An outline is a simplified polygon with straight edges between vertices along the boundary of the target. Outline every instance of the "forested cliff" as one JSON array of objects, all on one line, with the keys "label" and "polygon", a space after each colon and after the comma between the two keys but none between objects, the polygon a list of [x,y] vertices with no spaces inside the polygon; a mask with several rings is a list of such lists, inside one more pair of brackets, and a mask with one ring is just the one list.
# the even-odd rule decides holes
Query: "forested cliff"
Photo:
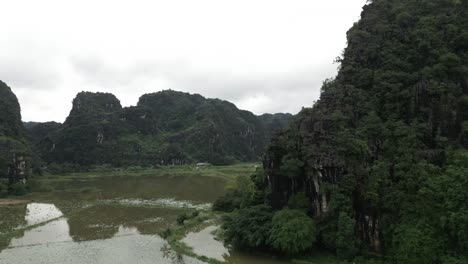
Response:
[{"label": "forested cliff", "polygon": [[[332,250],[345,259],[372,252],[390,261],[401,263],[465,263],[468,250],[468,115],[468,0],[373,0],[364,7],[360,20],[347,33],[348,46],[338,60],[340,64],[337,77],[324,82],[319,100],[312,108],[306,109],[297,115],[287,131],[273,138],[264,159],[264,177],[253,175],[254,188],[243,195],[243,202],[235,205],[238,209],[227,220],[225,226],[228,241],[248,247],[271,248],[290,254],[310,249],[313,245]],[[314,220],[314,228],[302,229],[281,222],[297,218],[297,223],[309,224],[303,213]],[[260,234],[236,224],[247,226],[264,226]]]},{"label": "forested cliff", "polygon": [[[13,181],[19,180],[27,177],[29,170],[30,150],[26,138],[26,132],[21,120],[20,106],[16,97],[9,87],[4,82],[0,81],[0,178],[4,177],[8,177]],[[6,191],[0,181],[0,197],[3,191]]]},{"label": "forested cliff", "polygon": [[274,133],[286,127],[292,116],[288,114],[281,114],[257,116],[248,111],[240,110],[232,103],[217,99],[208,99],[199,95],[167,90],[141,96],[136,106],[122,108],[119,100],[113,94],[83,92],[78,94],[74,100],[72,110],[63,125],[56,123],[28,124],[28,132],[33,150],[47,163],[90,165],[110,164],[116,166],[157,165],[177,165],[196,162],[209,162],[215,164],[227,164],[238,161],[259,161],[268,141]]}]

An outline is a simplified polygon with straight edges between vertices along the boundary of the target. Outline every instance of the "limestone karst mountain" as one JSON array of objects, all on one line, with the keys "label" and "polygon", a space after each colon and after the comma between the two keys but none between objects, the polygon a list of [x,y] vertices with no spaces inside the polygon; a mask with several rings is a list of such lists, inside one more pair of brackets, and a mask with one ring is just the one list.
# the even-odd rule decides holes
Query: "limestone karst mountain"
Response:
[{"label": "limestone karst mountain", "polygon": [[0,177],[9,177],[11,181],[16,181],[21,180],[27,177],[29,173],[30,149],[27,142],[25,129],[21,120],[20,106],[18,102],[17,98],[10,88],[4,82],[0,81]]},{"label": "limestone karst mountain", "polygon": [[286,126],[291,114],[281,114],[256,116],[250,112],[238,109],[233,103],[217,99],[207,99],[200,95],[167,90],[155,93],[142,95],[136,106],[122,108],[118,99],[113,94],[82,92],[73,100],[73,108],[63,125],[53,123],[31,124],[28,130],[34,149],[46,163],[74,163],[82,165],[109,164],[116,166],[132,165],[181,164],[196,162],[209,162],[215,164],[227,164],[236,161],[252,161],[259,160],[272,134]]},{"label": "limestone karst mountain", "polygon": [[[468,3],[464,0],[374,0],[365,5],[360,19],[347,33],[348,46],[338,59],[340,63],[338,75],[324,82],[320,99],[314,106],[299,113],[286,131],[273,138],[264,161],[264,177],[253,179],[257,188],[251,196],[260,197],[234,214],[231,221],[226,223],[228,241],[248,247],[261,248],[273,248],[284,253],[294,253],[312,239],[317,239],[317,247],[329,249],[347,260],[373,252],[391,263],[465,263],[468,250],[468,209],[466,202],[468,159]],[[316,223],[316,234],[304,236],[304,229],[286,225],[293,222],[289,216],[280,227],[289,226],[283,237],[265,236],[267,230],[255,237],[254,232],[244,226],[268,226],[267,216],[294,214],[286,210],[297,208],[299,200],[299,209],[304,209]],[[224,197],[220,204],[225,205],[236,198]],[[297,237],[302,237],[304,242],[297,242]],[[305,218],[298,213],[300,221]]]}]

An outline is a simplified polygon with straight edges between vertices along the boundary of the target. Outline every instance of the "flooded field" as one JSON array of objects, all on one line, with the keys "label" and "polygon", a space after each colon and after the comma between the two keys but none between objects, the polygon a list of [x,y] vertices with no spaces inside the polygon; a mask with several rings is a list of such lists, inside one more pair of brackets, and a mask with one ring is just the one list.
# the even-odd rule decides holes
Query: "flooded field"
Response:
[{"label": "flooded field", "polygon": [[[205,263],[197,259],[176,253],[159,234],[168,228],[175,225],[177,217],[185,212],[208,211],[212,202],[225,191],[226,179],[218,177],[203,177],[166,175],[156,177],[146,176],[130,177],[116,176],[94,177],[90,178],[80,177],[47,180],[53,187],[55,191],[31,195],[31,202],[0,207],[0,263],[10,264],[17,263]],[[181,241],[192,248],[195,254],[228,263],[251,264],[286,263],[267,258],[244,255],[231,251],[220,242],[214,239],[215,226],[209,226],[199,232],[191,232]]]}]

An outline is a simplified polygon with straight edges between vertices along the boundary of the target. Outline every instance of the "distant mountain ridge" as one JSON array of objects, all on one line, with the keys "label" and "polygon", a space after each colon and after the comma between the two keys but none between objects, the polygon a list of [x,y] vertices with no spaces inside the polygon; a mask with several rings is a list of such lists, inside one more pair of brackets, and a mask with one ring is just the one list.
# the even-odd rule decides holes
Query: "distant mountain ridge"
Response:
[{"label": "distant mountain ridge", "polygon": [[110,164],[117,166],[161,164],[182,164],[194,162],[209,162],[215,164],[226,164],[238,161],[253,161],[260,160],[263,150],[274,132],[285,128],[292,116],[291,114],[269,114],[257,116],[248,111],[238,109],[234,104],[218,99],[208,99],[198,94],[192,94],[170,90],[143,95],[136,106],[122,107],[119,100],[112,94],[102,93],[81,92],[74,98],[72,110],[64,123],[27,123],[28,137],[35,152],[46,163],[73,163],[83,165]]}]

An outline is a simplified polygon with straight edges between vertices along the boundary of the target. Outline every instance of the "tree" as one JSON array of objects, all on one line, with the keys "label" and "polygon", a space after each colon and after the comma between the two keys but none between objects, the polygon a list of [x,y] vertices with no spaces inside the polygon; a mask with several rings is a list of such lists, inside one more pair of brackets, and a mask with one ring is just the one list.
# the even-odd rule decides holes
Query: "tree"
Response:
[{"label": "tree", "polygon": [[412,263],[416,264],[437,263],[441,255],[441,250],[443,247],[439,238],[435,236],[434,228],[423,223],[418,223],[414,224],[408,223],[398,225],[393,242],[393,256],[397,263]]},{"label": "tree", "polygon": [[225,236],[226,242],[230,243],[236,246],[248,248],[259,248],[266,247],[268,244],[269,235],[271,231],[271,222],[273,215],[271,208],[264,205],[258,205],[251,207],[237,210],[224,218],[223,230],[225,228]]},{"label": "tree", "polygon": [[338,230],[336,234],[336,251],[338,256],[345,259],[352,259],[358,252],[358,248],[356,247],[355,230],[354,232],[355,226],[355,221],[344,212],[341,212],[339,216],[338,223]]},{"label": "tree", "polygon": [[312,219],[306,215],[306,213],[300,210],[284,209],[277,212],[273,216],[271,232],[270,230],[269,243],[273,248],[288,255],[295,255],[311,248],[316,240],[316,230],[315,225]]}]

